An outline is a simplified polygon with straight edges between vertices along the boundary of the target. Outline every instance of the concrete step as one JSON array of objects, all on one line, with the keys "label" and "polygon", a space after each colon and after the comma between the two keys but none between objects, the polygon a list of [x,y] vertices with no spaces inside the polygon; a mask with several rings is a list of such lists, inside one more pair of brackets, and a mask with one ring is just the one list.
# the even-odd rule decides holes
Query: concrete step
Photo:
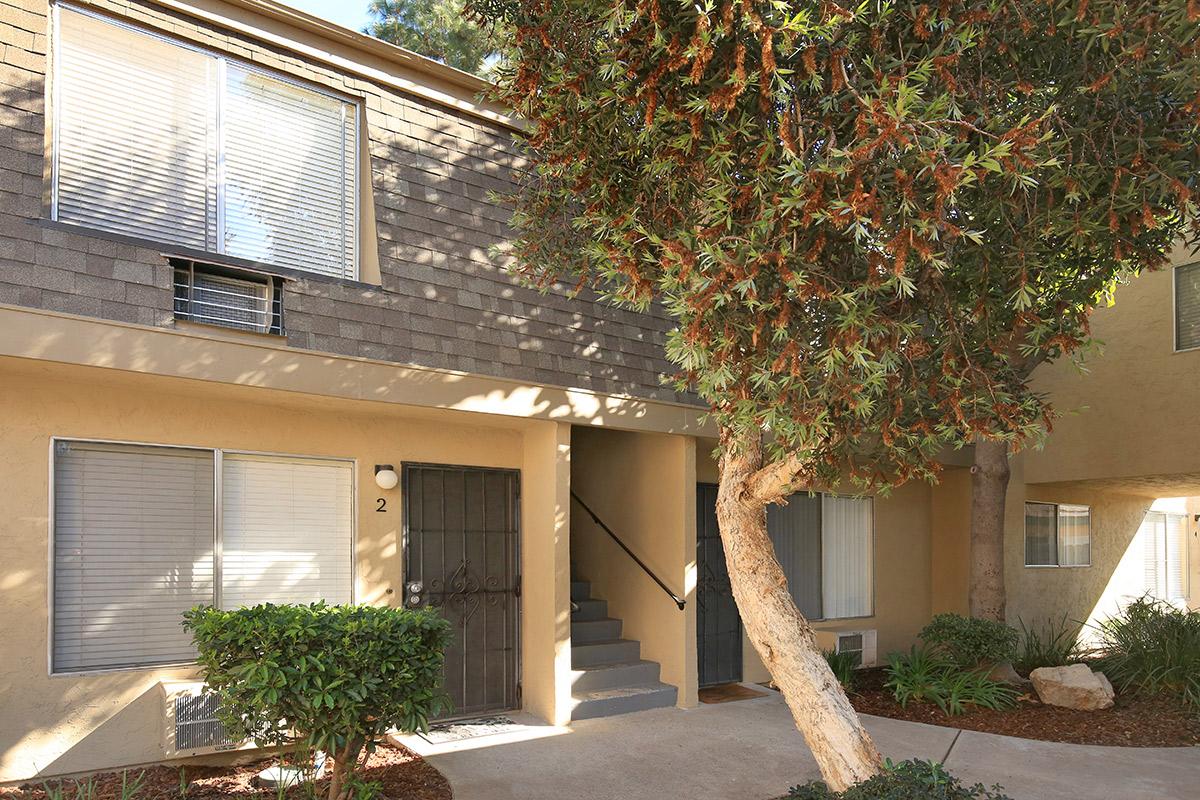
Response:
[{"label": "concrete step", "polygon": [[608,617],[607,610],[607,602],[603,600],[589,599],[574,601],[578,608],[571,615],[572,622],[591,621],[604,619]]},{"label": "concrete step", "polygon": [[675,705],[677,692],[676,687],[658,683],[645,685],[629,686],[594,691],[575,696],[575,705],[571,716],[572,720],[577,720],[609,716],[671,706]]},{"label": "concrete step", "polygon": [[582,621],[574,621],[571,625],[572,646],[584,644],[621,639],[622,620],[607,618],[606,619]]},{"label": "concrete step", "polygon": [[590,590],[591,592],[590,582],[586,581],[572,580],[570,589],[571,593],[571,600],[575,601],[586,600],[590,599]]},{"label": "concrete step", "polygon": [[597,665],[572,670],[572,691],[574,695],[581,695],[594,691],[629,686],[654,684],[660,680],[660,665],[656,662],[639,660],[627,663]]},{"label": "concrete step", "polygon": [[640,660],[640,642],[632,640],[613,640],[572,646],[572,667],[576,669],[584,667],[606,664],[615,664],[632,662]]}]

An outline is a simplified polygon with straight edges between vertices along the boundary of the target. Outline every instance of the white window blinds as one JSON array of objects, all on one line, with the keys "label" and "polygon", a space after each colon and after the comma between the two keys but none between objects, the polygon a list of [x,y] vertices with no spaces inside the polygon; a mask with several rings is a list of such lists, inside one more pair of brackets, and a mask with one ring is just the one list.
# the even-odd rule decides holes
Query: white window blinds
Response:
[{"label": "white window blinds", "polygon": [[53,669],[58,672],[184,662],[194,658],[190,637],[181,627],[182,613],[193,606],[213,601],[214,500],[212,451],[73,443],[56,445],[54,492],[54,560]]},{"label": "white window blinds", "polygon": [[104,230],[342,278],[356,278],[357,204],[357,106],[328,93],[270,76],[248,65],[78,10],[59,5],[55,85],[55,218]]},{"label": "white window blinds", "polygon": [[350,602],[352,591],[351,557],[353,520],[352,497],[352,466],[348,463],[226,454],[222,464],[222,539],[221,606],[227,609],[264,603],[308,603],[324,600],[332,604]]},{"label": "white window blinds", "polygon": [[1177,350],[1185,350],[1200,347],[1200,262],[1175,268],[1174,272],[1175,290],[1175,337]]},{"label": "white window blinds", "polygon": [[1152,511],[1147,513],[1138,532],[1142,543],[1143,559],[1144,591],[1156,598],[1168,601],[1186,600],[1187,550],[1187,516]]},{"label": "white window blinds", "polygon": [[202,53],[139,34],[88,15],[61,8],[57,48],[56,107],[57,216],[61,220],[110,231],[209,251],[215,244],[215,155],[213,135],[215,116],[215,61]]},{"label": "white window blinds", "polygon": [[825,495],[822,499],[823,539],[822,555],[824,616],[829,619],[867,616],[872,613],[873,559],[872,502],[869,498],[856,498]]},{"label": "white window blinds", "polygon": [[354,115],[346,103],[230,63],[227,68],[223,106],[225,214],[224,229],[226,252],[239,257],[343,277],[353,277],[354,241]]}]

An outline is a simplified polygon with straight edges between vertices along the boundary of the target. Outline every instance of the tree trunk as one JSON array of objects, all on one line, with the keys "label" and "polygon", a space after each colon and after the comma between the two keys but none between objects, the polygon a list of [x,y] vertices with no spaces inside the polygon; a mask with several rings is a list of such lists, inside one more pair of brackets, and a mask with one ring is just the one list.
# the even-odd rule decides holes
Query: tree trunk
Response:
[{"label": "tree trunk", "polygon": [[969,609],[972,617],[1004,622],[1006,612],[1006,603],[1004,569],[1004,552],[1006,496],[1010,474],[1008,446],[1007,442],[980,438],[975,443],[975,455],[972,470],[972,489],[970,547],[971,568],[969,594]]},{"label": "tree trunk", "polygon": [[352,739],[346,743],[341,752],[330,754],[333,763],[330,775],[330,784],[327,795],[327,800],[348,800],[352,787],[351,782],[357,763],[358,757],[363,747],[363,742],[359,739]]},{"label": "tree trunk", "polygon": [[882,767],[881,756],[816,644],[814,631],[795,605],[766,529],[766,505],[746,490],[747,479],[762,467],[762,447],[756,436],[753,441],[733,443],[726,440],[720,462],[720,480],[717,502],[717,515],[733,593],[748,635],[788,705],[797,726],[817,762],[825,782],[837,792],[880,773]]}]

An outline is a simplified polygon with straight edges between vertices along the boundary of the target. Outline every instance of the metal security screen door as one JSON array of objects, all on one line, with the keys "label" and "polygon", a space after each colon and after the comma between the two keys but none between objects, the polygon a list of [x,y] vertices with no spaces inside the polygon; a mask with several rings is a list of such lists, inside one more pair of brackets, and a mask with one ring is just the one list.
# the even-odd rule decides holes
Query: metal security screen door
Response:
[{"label": "metal security screen door", "polygon": [[742,680],[742,630],[740,616],[731,590],[725,555],[719,533],[716,512],[717,486],[710,484],[697,484],[697,567],[698,571],[697,610],[698,679],[701,687]]},{"label": "metal security screen door", "polygon": [[517,708],[520,704],[518,668],[520,581],[518,573],[519,543],[518,473],[514,471],[437,465],[407,465],[402,470],[405,537],[404,568],[404,603],[408,607],[434,606],[452,623],[453,639],[445,656],[444,687],[455,705],[446,716],[456,717]]}]

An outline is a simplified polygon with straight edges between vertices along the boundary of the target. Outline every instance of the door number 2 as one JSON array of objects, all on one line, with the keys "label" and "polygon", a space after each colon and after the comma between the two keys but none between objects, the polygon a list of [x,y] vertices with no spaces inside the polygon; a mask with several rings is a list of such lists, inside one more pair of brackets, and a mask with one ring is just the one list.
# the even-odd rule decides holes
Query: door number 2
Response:
[{"label": "door number 2", "polygon": [[386,498],[377,498],[377,503],[376,512],[387,513],[387,502]]}]

